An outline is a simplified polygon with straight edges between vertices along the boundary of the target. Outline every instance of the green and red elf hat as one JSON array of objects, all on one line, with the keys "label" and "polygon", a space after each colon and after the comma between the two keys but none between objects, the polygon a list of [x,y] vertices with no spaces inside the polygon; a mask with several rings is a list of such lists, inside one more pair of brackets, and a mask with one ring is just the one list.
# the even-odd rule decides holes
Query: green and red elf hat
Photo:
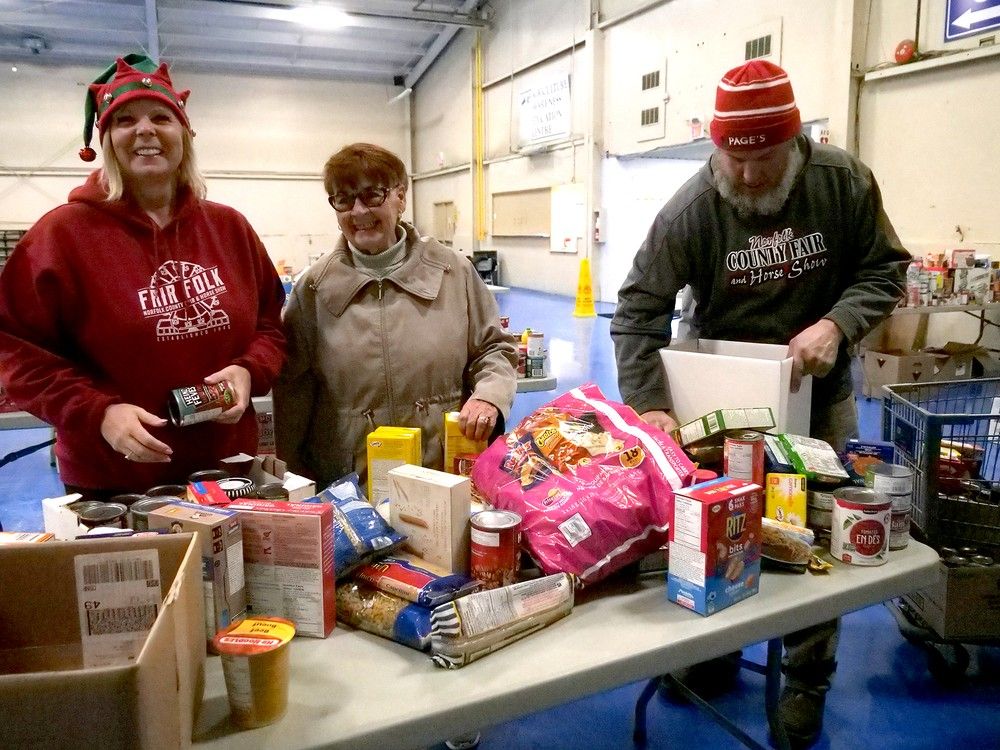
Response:
[{"label": "green and red elf hat", "polygon": [[110,122],[110,115],[119,107],[134,99],[147,98],[157,99],[172,109],[183,125],[190,130],[189,121],[185,112],[185,103],[191,91],[178,92],[174,89],[166,64],[157,65],[150,57],[138,53],[132,53],[117,59],[115,64],[107,68],[89,87],[85,104],[85,118],[83,136],[84,146],[79,153],[80,158],[87,162],[94,161],[96,153],[90,146],[95,120],[101,137]]}]

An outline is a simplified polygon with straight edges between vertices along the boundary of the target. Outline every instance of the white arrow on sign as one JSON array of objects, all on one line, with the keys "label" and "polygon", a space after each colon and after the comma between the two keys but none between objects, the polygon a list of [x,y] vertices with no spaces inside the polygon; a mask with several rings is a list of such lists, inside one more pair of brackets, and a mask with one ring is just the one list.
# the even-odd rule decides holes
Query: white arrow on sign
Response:
[{"label": "white arrow on sign", "polygon": [[995,6],[976,11],[970,8],[964,13],[952,22],[953,25],[968,30],[975,24],[994,19],[1000,17],[1000,6]]}]

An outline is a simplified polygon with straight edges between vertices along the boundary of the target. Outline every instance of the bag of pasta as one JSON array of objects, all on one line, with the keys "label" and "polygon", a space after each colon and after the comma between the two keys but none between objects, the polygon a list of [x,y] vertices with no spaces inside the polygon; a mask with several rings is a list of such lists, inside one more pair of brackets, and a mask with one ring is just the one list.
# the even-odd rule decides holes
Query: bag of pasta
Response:
[{"label": "bag of pasta", "polygon": [[674,490],[682,487],[695,467],[680,448],[667,434],[643,422],[629,406],[607,400],[596,385],[590,383],[565,393],[525,418],[507,436],[494,442],[477,460],[471,477],[476,488],[492,506],[517,512],[522,518],[522,544],[545,574],[564,572],[575,574],[583,584],[596,581],[666,544]]}]

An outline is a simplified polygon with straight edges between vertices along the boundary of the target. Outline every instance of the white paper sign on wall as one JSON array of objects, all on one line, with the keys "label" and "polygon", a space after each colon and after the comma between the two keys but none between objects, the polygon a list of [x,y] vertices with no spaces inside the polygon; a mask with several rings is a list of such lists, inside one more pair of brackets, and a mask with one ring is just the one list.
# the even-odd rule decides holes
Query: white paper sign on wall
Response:
[{"label": "white paper sign on wall", "polygon": [[545,141],[564,139],[569,137],[571,132],[571,118],[570,75],[566,74],[541,81],[521,91],[519,98],[519,142],[522,146]]}]

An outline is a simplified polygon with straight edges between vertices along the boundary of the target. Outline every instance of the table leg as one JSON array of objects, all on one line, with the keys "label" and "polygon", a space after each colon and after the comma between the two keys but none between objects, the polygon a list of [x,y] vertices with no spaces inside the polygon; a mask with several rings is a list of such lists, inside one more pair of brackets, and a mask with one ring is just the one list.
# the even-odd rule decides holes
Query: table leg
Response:
[{"label": "table leg", "polygon": [[768,641],[767,650],[767,655],[765,691],[765,705],[768,722],[773,740],[778,750],[790,750],[790,745],[788,737],[778,712],[781,683],[782,638],[775,638]]},{"label": "table leg", "polygon": [[646,713],[648,704],[652,698],[656,693],[660,677],[656,677],[648,681],[640,695],[635,706],[634,715],[633,743],[641,747],[645,747],[647,740],[647,732]]}]

